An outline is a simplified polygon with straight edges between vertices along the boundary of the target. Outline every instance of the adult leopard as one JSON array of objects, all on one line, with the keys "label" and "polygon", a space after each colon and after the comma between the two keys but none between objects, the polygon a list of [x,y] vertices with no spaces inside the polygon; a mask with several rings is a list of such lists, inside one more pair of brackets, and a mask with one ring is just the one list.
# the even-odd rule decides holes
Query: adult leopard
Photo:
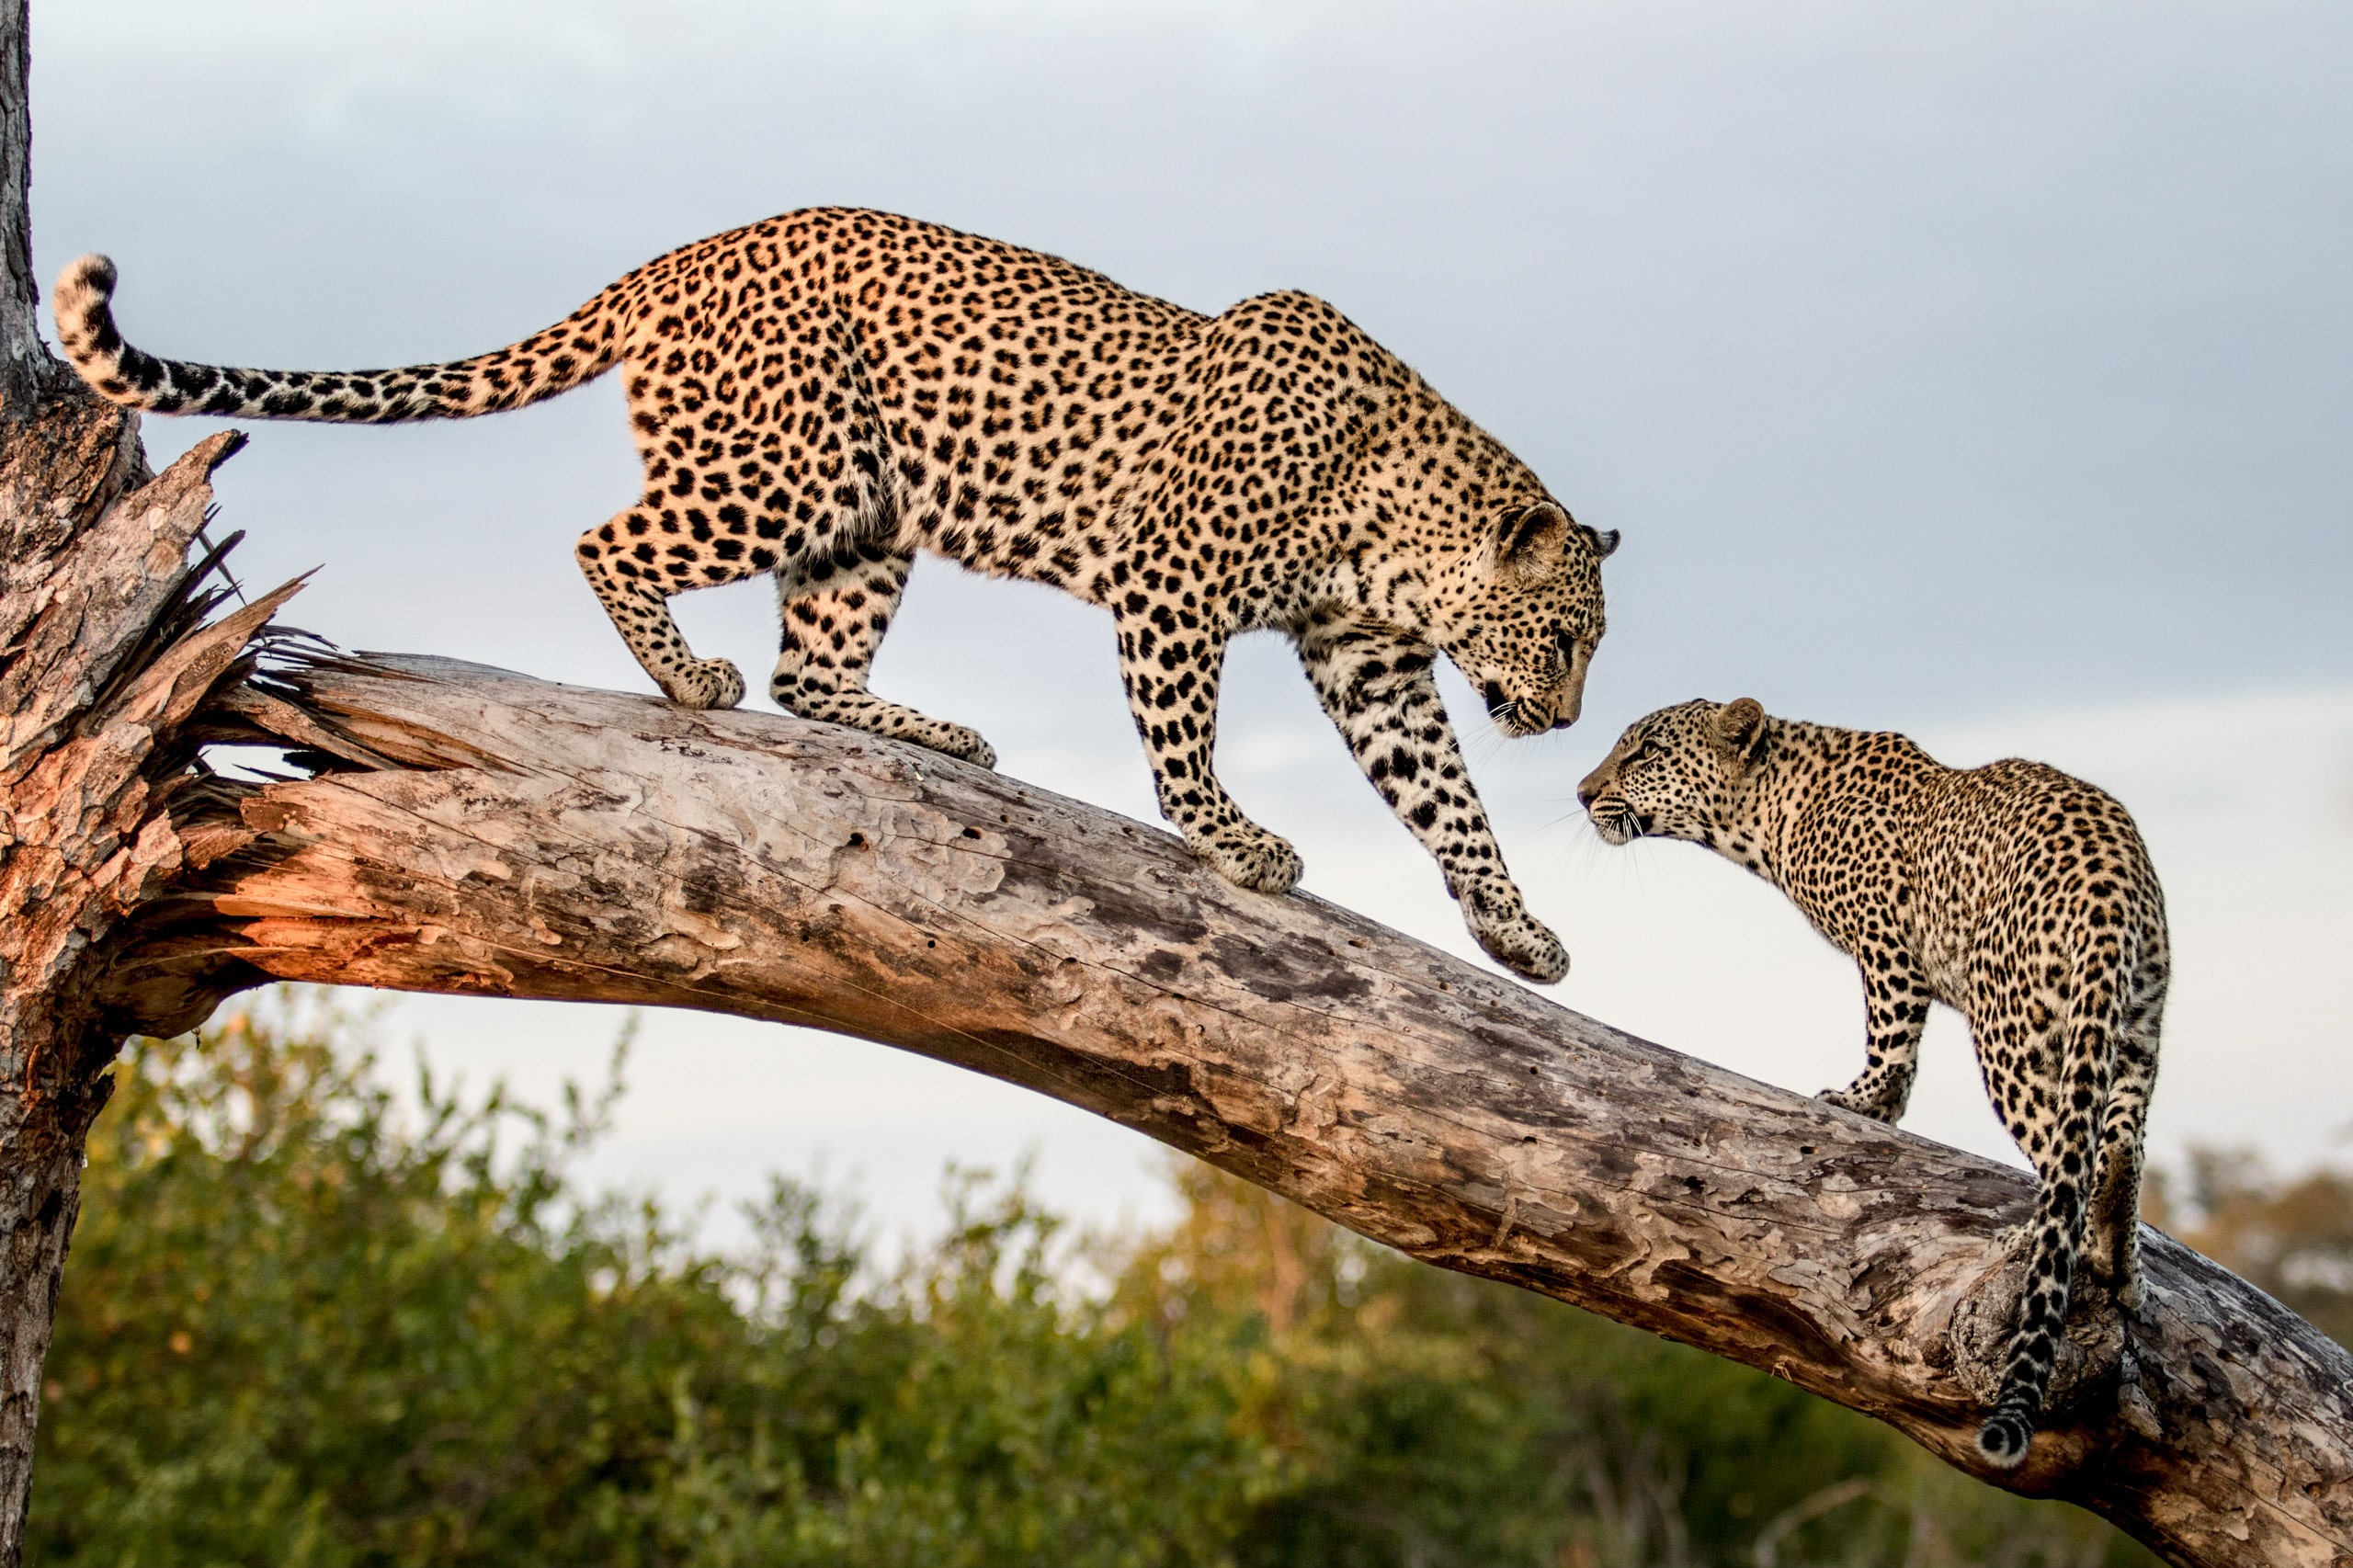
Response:
[{"label": "adult leopard", "polygon": [[2028,1270],[1994,1405],[1979,1432],[1979,1451],[2005,1469],[2023,1461],[2050,1383],[2079,1255],[2128,1310],[2142,1303],[2138,1221],[2143,1131],[2171,967],[2163,895],[2144,845],[2127,810],[2105,792],[2044,765],[2012,759],[1965,771],[1941,766],[1906,737],[1769,718],[1752,699],[1687,702],[1638,719],[1577,790],[1597,832],[1613,845],[1648,835],[1699,842],[1781,888],[1823,935],[1859,962],[1868,1004],[1867,1064],[1849,1086],[1820,1097],[1892,1124],[1902,1116],[1914,1081],[1918,1040],[1932,1000],[1966,1015],[1993,1107],[2040,1177],[2037,1209],[2012,1244],[2025,1251]]},{"label": "adult leopard", "polygon": [[1212,771],[1220,672],[1229,639],[1257,628],[1285,632],[1360,767],[1437,861],[1483,948],[1527,978],[1557,981],[1568,959],[1551,931],[1527,914],[1473,790],[1431,675],[1438,649],[1451,656],[1507,735],[1572,723],[1605,616],[1598,565],[1618,540],[1577,523],[1518,460],[1336,311],[1304,292],[1270,292],[1206,318],[1051,256],[898,216],[821,208],[780,216],[682,247],[625,276],[559,324],[505,349],[450,363],[338,373],[227,369],[161,359],[125,344],[112,319],[113,264],[87,256],[63,269],[54,301],[61,342],[84,379],[115,403],[157,412],[362,424],[472,416],[528,405],[620,367],[645,476],[642,499],[579,540],[577,562],[638,661],[670,699],[692,707],[732,707],[745,688],[734,665],[692,654],[668,611],[669,595],[765,573],[777,579],[783,634],[770,693],[787,710],[994,765],[981,736],[870,694],[868,675],[917,551],[1063,589],[1112,613],[1122,676],[1164,811],[1194,853],[1235,884],[1279,894],[1301,874],[1291,846],[1243,816]]}]

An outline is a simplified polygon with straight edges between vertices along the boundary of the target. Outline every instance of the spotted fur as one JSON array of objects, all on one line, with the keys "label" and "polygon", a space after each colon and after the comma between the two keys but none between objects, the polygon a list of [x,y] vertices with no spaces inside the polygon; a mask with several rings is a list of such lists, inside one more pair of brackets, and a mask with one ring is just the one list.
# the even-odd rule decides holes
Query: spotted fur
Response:
[{"label": "spotted fur", "polygon": [[2040,1177],[2035,1214],[2012,1243],[2026,1255],[2027,1277],[1995,1404],[1977,1439],[1986,1459],[2006,1468],[2023,1460],[2049,1384],[2078,1257],[2128,1310],[2142,1302],[2137,1236],[2144,1115],[2154,1075],[2170,955],[2161,890],[2137,828],[2124,808],[2103,791],[2041,764],[2010,759],[1967,771],[1942,767],[1906,737],[1770,719],[1753,699],[1687,702],[1639,719],[1578,790],[1593,824],[1614,845],[1647,835],[1699,842],[1780,887],[1824,936],[1859,962],[1868,1002],[1867,1064],[1849,1086],[1821,1097],[1891,1124],[1901,1117],[1913,1085],[1918,1040],[1932,1000],[1966,1015],[1992,1104]]},{"label": "spotted fur", "polygon": [[1334,309],[1304,292],[1264,294],[1206,318],[1058,259],[896,216],[830,208],[790,214],[685,246],[626,276],[559,324],[505,349],[458,362],[335,374],[229,369],[163,360],[125,344],[112,319],[113,264],[89,256],[65,268],[54,301],[62,345],[85,379],[113,402],[157,412],[364,423],[462,417],[520,407],[620,368],[645,474],[642,499],[578,541],[581,568],[643,668],[675,702],[732,707],[745,688],[734,665],[692,654],[665,602],[681,590],[773,574],[783,631],[770,692],[788,710],[994,765],[981,736],[870,694],[869,670],[918,550],[1067,591],[1112,613],[1122,674],[1165,812],[1198,855],[1238,885],[1281,893],[1301,871],[1291,846],[1242,815],[1211,769],[1220,672],[1229,639],[1259,628],[1289,634],[1320,698],[1369,778],[1435,858],[1483,948],[1527,977],[1555,981],[1568,962],[1553,934],[1526,913],[1464,767],[1431,674],[1438,651],[1453,658],[1507,734],[1572,723],[1604,619],[1598,563],[1617,540],[1576,523],[1513,456]]}]

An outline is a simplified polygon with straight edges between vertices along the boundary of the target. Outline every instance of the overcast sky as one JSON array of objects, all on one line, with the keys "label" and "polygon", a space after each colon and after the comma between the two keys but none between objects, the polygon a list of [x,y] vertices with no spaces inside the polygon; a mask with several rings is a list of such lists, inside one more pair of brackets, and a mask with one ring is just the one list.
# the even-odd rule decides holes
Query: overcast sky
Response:
[{"label": "overcast sky", "polygon": [[[91,248],[118,258],[127,333],[157,352],[247,364],[338,369],[476,353],[545,325],[635,263],[713,230],[815,202],[877,205],[1056,252],[1205,312],[1276,287],[1324,294],[1508,442],[1585,521],[1624,532],[1584,724],[1570,733],[1506,744],[1458,704],[1514,868],[1574,952],[1563,1002],[1792,1088],[1845,1081],[1859,1060],[1860,1001],[1850,971],[1762,885],[1685,846],[1608,852],[1574,817],[1573,784],[1633,715],[1689,696],[1754,695],[1777,713],[1911,732],[1955,763],[2035,755],[2109,786],[2143,817],[2168,888],[2181,966],[2153,1123],[2161,1153],[2200,1138],[2261,1144],[2288,1165],[2327,1154],[2353,1119],[2353,1043],[2338,999],[2353,930],[2353,11],[2336,4],[1287,5],[1272,0],[900,0],[889,5],[35,0],[35,224],[40,274]],[[570,562],[571,540],[634,497],[618,389],[608,382],[517,415],[392,431],[269,426],[219,481],[249,580],[326,565],[290,617],[348,645],[442,652],[574,681],[645,688]],[[1048,1195],[1097,1216],[1154,1201],[1148,1154],[1125,1132],[870,1046],[690,1017],[652,1022],[610,1170],[692,1192],[749,1190],[765,1166],[858,1171],[884,1218],[915,1224],[946,1155],[1000,1161],[1034,1143]],[[1100,619],[1045,590],[969,579],[921,571],[876,687],[989,734],[1011,774],[1149,817],[1150,791]],[[1265,640],[1240,650],[1228,694],[1224,771],[1245,808],[1302,846],[1312,888],[1461,951],[1470,947],[1427,861],[1354,774],[1281,646]],[[387,1026],[479,1071],[593,1071],[610,1017],[473,1001],[402,1005]],[[2006,1150],[1948,1019],[1911,1125],[1991,1153]],[[760,676],[772,655],[768,596],[747,584],[682,601],[690,635]],[[713,1071],[742,1080],[723,1127],[688,1119]],[[158,419],[147,430],[160,459],[211,427]]]}]

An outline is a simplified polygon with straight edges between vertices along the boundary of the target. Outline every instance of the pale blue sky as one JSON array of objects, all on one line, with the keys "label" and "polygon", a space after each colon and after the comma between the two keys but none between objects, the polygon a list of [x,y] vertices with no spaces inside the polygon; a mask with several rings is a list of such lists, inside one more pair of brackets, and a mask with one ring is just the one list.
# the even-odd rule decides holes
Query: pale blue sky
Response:
[{"label": "pale blue sky", "polygon": [[[629,266],[717,228],[817,201],[884,206],[1054,251],[1204,311],[1279,286],[1324,294],[1509,442],[1586,521],[1624,532],[1585,725],[1533,743],[1471,742],[1514,864],[1577,959],[1561,1000],[1796,1088],[1847,1076],[1859,1008],[1841,963],[1738,873],[1664,846],[1613,859],[1571,822],[1574,782],[1629,717],[1689,695],[1755,695],[1776,711],[1999,749],[2027,749],[2111,786],[2149,822],[2183,934],[2183,984],[2154,1124],[2161,1140],[2259,1137],[2291,1160],[2314,1156],[2353,1115],[2353,1053],[2323,968],[2343,964],[2353,869],[2353,11],[2326,4],[1283,5],[989,0],[871,5],[35,0],[35,238],[42,275],[85,248],[122,263],[121,319],[136,342],[186,357],[332,369],[481,351],[552,321]],[[570,540],[631,498],[617,392],[604,385],[516,416],[404,431],[267,427],[220,485],[251,579],[327,564],[292,618],[350,645],[427,650],[635,690],[643,685],[571,566]],[[995,1156],[1030,1138],[1073,1201],[1147,1190],[1125,1139],[874,1051],[679,1019],[662,1022],[641,1058],[640,1170],[731,1189],[760,1163],[800,1168],[820,1143],[885,1192],[926,1192],[944,1152]],[[877,686],[990,734],[1011,773],[1145,813],[1144,774],[1097,619],[1048,593],[923,574]],[[1246,647],[1228,695],[1229,777],[1246,805],[1307,852],[1311,886],[1452,946],[1461,934],[1427,866],[1352,773],[1279,646]],[[594,1068],[574,1021],[468,1002],[405,1011],[469,1061],[527,1048]],[[663,1122],[654,1044],[760,1077],[733,1133]],[[767,597],[750,585],[686,602],[698,642],[764,670]],[[1998,1150],[1954,1034],[1917,1124]],[[201,435],[198,422],[152,422],[150,445],[166,454]]]}]

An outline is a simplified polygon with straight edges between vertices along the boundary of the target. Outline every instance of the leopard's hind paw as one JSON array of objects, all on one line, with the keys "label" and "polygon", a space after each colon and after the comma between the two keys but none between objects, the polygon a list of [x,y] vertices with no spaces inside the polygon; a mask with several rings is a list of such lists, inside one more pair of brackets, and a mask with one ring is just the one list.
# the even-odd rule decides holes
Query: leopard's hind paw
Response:
[{"label": "leopard's hind paw", "polygon": [[1299,857],[1289,842],[1248,822],[1235,822],[1215,830],[1190,846],[1195,854],[1225,880],[1238,886],[1270,894],[1285,894],[1296,885],[1303,869]]},{"label": "leopard's hind paw", "polygon": [[731,661],[721,657],[696,661],[660,682],[670,699],[680,706],[699,710],[723,710],[736,708],[745,692],[745,683],[739,668]]}]

